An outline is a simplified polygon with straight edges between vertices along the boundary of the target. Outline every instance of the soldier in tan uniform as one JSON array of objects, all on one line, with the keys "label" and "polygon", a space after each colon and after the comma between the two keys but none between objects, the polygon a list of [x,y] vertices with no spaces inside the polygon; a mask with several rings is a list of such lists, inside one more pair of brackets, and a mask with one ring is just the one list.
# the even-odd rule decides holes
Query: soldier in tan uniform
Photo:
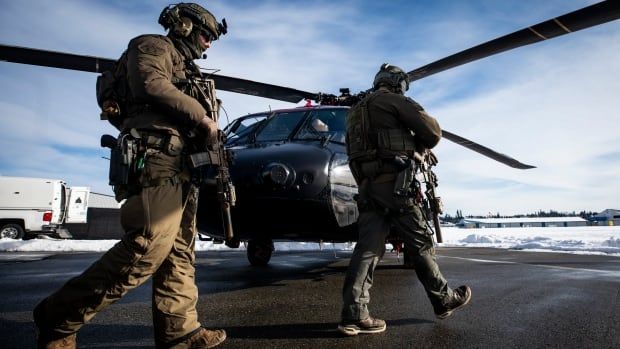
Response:
[{"label": "soldier in tan uniform", "polygon": [[441,130],[437,120],[428,115],[418,103],[403,95],[408,88],[408,77],[400,68],[384,63],[376,75],[373,86],[375,90],[349,111],[347,118],[347,150],[351,169],[359,188],[358,206],[360,214],[358,220],[359,238],[351,258],[343,289],[343,306],[338,330],[347,335],[356,335],[360,333],[379,333],[385,331],[386,325],[384,320],[371,317],[368,308],[374,270],[384,253],[386,238],[392,228],[403,241],[412,258],[416,273],[430,300],[437,318],[444,319],[451,315],[454,310],[468,303],[471,297],[471,291],[468,286],[450,289],[436,262],[432,238],[425,215],[413,199],[394,194],[399,169],[394,157],[413,159],[416,151],[423,152],[434,147],[441,139]]},{"label": "soldier in tan uniform", "polygon": [[119,299],[130,290],[153,278],[152,309],[156,348],[212,348],[226,339],[225,330],[208,330],[200,326],[196,309],[198,290],[195,282],[194,253],[196,230],[195,220],[198,192],[197,185],[190,181],[191,176],[185,160],[189,130],[204,129],[208,139],[215,139],[219,131],[216,124],[197,100],[182,92],[173,82],[185,78],[192,60],[199,58],[227,29],[209,11],[196,4],[182,3],[164,8],[159,21],[169,32],[167,36],[155,35],[144,35],[131,40],[121,60],[126,66],[126,83],[129,91],[127,116],[118,126],[121,130],[120,138],[129,135],[140,140],[143,151],[135,181],[114,187],[118,199],[127,199],[121,209],[121,223],[126,233],[122,239],[82,274],[70,280],[59,290],[42,301],[34,310],[34,318],[38,331],[38,348],[76,348],[76,332],[101,310]]}]

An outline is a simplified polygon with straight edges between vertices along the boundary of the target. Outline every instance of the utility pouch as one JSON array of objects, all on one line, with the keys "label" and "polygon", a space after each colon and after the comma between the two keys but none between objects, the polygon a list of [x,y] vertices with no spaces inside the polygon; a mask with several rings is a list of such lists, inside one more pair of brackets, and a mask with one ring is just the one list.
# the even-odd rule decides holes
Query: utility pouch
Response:
[{"label": "utility pouch", "polygon": [[410,196],[411,192],[411,186],[415,179],[415,171],[413,162],[410,159],[401,157],[394,157],[394,163],[398,170],[399,169],[395,183],[394,190],[394,194],[398,196]]},{"label": "utility pouch", "polygon": [[194,169],[207,165],[211,165],[218,166],[222,165],[222,162],[220,158],[219,152],[211,150],[207,150],[207,151],[191,154],[188,157],[188,161],[191,168]]},{"label": "utility pouch", "polygon": [[380,149],[385,149],[395,151],[416,151],[415,139],[414,135],[411,131],[403,129],[383,129],[378,131],[377,132],[377,139],[378,145]]}]

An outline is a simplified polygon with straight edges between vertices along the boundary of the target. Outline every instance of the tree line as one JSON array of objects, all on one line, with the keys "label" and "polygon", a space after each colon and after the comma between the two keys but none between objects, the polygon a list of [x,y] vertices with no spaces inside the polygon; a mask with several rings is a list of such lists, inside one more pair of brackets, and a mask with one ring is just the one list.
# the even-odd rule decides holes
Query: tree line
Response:
[{"label": "tree line", "polygon": [[573,217],[578,216],[587,220],[591,217],[596,215],[597,212],[581,210],[578,214],[576,211],[568,212],[561,212],[553,210],[546,211],[540,210],[534,213],[521,214],[506,216],[502,215],[498,212],[494,214],[489,214],[485,216],[479,215],[468,215],[464,216],[461,210],[457,209],[455,215],[451,215],[447,213],[441,216],[441,220],[447,222],[455,223],[459,222],[462,218],[524,218],[547,217]]}]

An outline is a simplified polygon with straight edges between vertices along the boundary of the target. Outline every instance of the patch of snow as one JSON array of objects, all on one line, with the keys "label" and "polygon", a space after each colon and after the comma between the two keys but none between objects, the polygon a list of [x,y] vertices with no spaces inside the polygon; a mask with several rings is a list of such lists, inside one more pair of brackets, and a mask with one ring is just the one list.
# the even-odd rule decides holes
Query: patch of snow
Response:
[{"label": "patch of snow", "polygon": [[[463,229],[454,227],[443,227],[442,232],[444,242],[439,246],[454,247],[489,247],[535,251],[553,251],[586,254],[600,254],[620,256],[620,227],[614,226],[601,226],[599,227],[566,227],[562,228],[552,227]],[[48,238],[19,241],[8,239],[0,239],[0,251],[32,252],[37,251],[60,252],[105,252],[119,240],[65,240]],[[348,243],[284,242],[276,241],[275,246],[276,251],[319,250],[353,250],[355,243]],[[196,240],[196,251],[215,250],[229,250],[224,244],[215,244],[211,242]],[[245,245],[241,244],[240,250],[245,250]],[[388,245],[388,251],[392,248]]]}]

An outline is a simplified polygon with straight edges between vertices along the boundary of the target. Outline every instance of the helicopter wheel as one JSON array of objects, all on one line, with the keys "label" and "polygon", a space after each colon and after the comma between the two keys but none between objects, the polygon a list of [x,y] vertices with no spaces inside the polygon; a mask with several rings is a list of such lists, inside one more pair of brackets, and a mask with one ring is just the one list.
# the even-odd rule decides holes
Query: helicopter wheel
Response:
[{"label": "helicopter wheel", "polygon": [[249,240],[247,246],[247,258],[251,265],[256,266],[264,266],[268,264],[270,260],[272,254],[274,250],[274,245],[272,240],[268,239],[259,239],[255,240]]}]

